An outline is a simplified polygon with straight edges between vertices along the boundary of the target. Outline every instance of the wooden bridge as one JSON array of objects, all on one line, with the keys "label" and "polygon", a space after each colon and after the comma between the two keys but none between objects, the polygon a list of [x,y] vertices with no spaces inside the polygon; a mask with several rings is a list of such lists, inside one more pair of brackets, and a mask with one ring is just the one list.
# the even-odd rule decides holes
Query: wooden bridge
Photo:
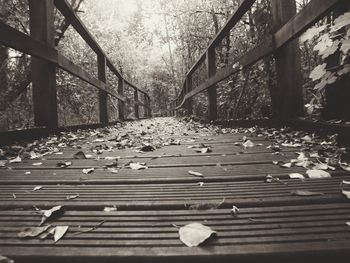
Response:
[{"label": "wooden bridge", "polygon": [[[282,124],[339,134],[345,143],[349,138],[349,127],[345,125],[326,125],[297,121],[303,110],[301,87],[291,81],[299,78],[296,66],[295,41],[311,25],[347,1],[337,0],[313,0],[296,15],[292,0],[272,0],[271,4],[276,28],[276,32],[232,64],[220,70],[216,67],[215,49],[235,25],[254,4],[254,0],[243,1],[186,76],[181,94],[169,106],[169,114],[174,115],[185,107],[187,114],[192,114],[192,98],[203,91],[208,91],[209,105],[209,119],[219,124],[232,125],[236,123],[217,121],[216,100],[216,84],[238,71],[246,68],[268,55],[274,54],[279,69],[277,79],[279,102],[275,106],[280,121],[263,121],[269,125],[276,125],[275,129],[246,128],[224,129],[209,125],[201,125],[171,117],[151,119],[150,98],[146,91],[131,83],[122,76],[65,0],[29,0],[31,36],[26,35],[0,22],[0,43],[33,56],[32,69],[34,112],[37,129],[3,133],[0,137],[1,143],[9,143],[21,139],[43,138],[40,145],[32,144],[34,148],[40,146],[42,155],[32,154],[29,159],[12,159],[1,162],[0,173],[0,254],[21,262],[80,262],[173,261],[209,262],[258,261],[300,261],[304,262],[328,260],[337,261],[350,254],[350,202],[346,195],[350,172],[338,167],[320,174],[310,174],[307,165],[295,165],[309,160],[316,168],[318,152],[329,148],[332,142],[300,131],[291,139],[278,127]],[[96,87],[99,93],[100,124],[58,128],[56,93],[56,68],[60,68]],[[54,48],[53,29],[53,8],[58,9],[96,54],[98,59],[98,80],[76,65]],[[217,233],[198,247],[188,247],[179,239],[179,228],[194,222],[208,226]],[[108,95],[119,99],[119,119],[123,122],[125,103],[134,104],[135,117],[139,120],[139,107],[144,107],[145,119],[122,123],[109,123],[107,107]],[[192,88],[192,75],[206,61],[208,80],[196,88]],[[107,67],[119,78],[119,84],[116,91],[105,82]],[[66,227],[65,232],[56,243],[49,236],[57,226]],[[124,97],[126,87],[134,90],[133,98]],[[38,234],[32,233],[40,224],[47,227]],[[306,147],[309,153],[307,157],[300,154]],[[243,123],[238,124],[253,126],[260,122]],[[29,231],[32,237],[23,238]],[[58,210],[49,212],[54,206]]]}]

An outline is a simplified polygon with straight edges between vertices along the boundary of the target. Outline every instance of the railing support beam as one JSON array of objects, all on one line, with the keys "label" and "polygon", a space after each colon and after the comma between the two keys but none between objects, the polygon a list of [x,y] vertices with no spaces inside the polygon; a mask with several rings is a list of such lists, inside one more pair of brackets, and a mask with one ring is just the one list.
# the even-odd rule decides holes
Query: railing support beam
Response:
[{"label": "railing support beam", "polygon": [[[31,65],[31,71],[33,90],[34,121],[36,126],[45,126],[52,130],[56,130],[58,126],[57,99],[56,88],[56,65],[50,62],[33,57],[32,56]],[[49,46],[54,48],[54,5],[53,0],[29,0],[30,20],[30,33],[33,38],[45,43]]]},{"label": "railing support beam", "polygon": [[[185,94],[186,94],[192,90],[193,86],[192,75],[187,75],[186,80],[186,90]],[[188,98],[190,99],[187,99],[186,110],[187,108],[187,113],[188,115],[192,115],[193,113],[193,102],[192,98]]]},{"label": "railing support beam", "polygon": [[[216,87],[215,85],[208,88],[208,116],[209,120],[216,120],[217,118],[217,92]],[[216,74],[216,58],[215,49],[210,47],[207,51],[206,55],[207,67],[207,73],[208,79]]]},{"label": "railing support beam", "polygon": [[139,119],[139,112],[138,97],[138,91],[135,87],[134,90],[134,103],[135,101],[134,106],[135,118],[138,119]]},{"label": "railing support beam", "polygon": [[[99,90],[99,112],[100,122],[104,124],[108,124],[108,95],[105,91],[101,90]],[[98,66],[98,79],[105,83],[106,83],[106,57],[102,54],[98,54],[97,62]]]},{"label": "railing support beam", "polygon": [[[125,103],[123,101],[119,101],[118,104],[119,119],[120,121],[124,121],[125,119],[124,113]],[[124,80],[121,78],[119,78],[118,81],[118,93],[123,96],[124,94]]]},{"label": "railing support beam", "polygon": [[[302,83],[300,50],[298,38],[277,49],[275,53],[277,81],[276,89],[271,91],[272,110],[277,117],[281,119],[288,119],[302,116],[304,112],[303,106]],[[274,30],[277,31],[296,14],[296,4],[295,0],[271,0],[271,11],[273,19]]]}]

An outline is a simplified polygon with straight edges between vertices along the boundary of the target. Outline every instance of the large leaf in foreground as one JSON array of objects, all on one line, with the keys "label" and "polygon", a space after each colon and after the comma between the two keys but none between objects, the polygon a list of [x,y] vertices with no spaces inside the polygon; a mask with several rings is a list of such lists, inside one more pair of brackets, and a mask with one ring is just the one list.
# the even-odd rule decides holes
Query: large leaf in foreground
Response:
[{"label": "large leaf in foreground", "polygon": [[214,234],[217,233],[210,228],[210,227],[203,225],[199,223],[192,223],[184,226],[179,229],[179,235],[180,239],[183,243],[189,247],[194,247],[199,245],[202,243]]}]

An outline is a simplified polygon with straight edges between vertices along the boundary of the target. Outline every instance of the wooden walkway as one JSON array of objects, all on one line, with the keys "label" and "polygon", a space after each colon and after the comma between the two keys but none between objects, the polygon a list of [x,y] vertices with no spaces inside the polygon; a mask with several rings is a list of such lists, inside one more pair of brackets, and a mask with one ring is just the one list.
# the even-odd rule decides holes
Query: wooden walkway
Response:
[{"label": "wooden walkway", "polygon": [[[350,252],[350,202],[342,193],[342,180],[350,180],[350,173],[343,171],[328,171],[332,176],[328,178],[307,178],[304,167],[285,168],[272,163],[277,161],[286,162],[296,158],[300,148],[282,147],[279,155],[267,147],[273,143],[262,134],[238,133],[218,133],[218,129],[201,127],[194,129],[192,124],[179,122],[172,118],[131,122],[125,128],[106,130],[100,133],[90,132],[90,137],[68,134],[65,145],[51,137],[42,147],[58,148],[55,153],[33,160],[24,160],[19,163],[7,163],[0,171],[0,254],[14,259],[18,262],[69,262],[141,261],[181,261],[185,259],[193,261],[209,261],[260,260],[303,260],[339,256]],[[55,244],[50,238],[19,238],[17,234],[27,227],[38,226],[42,216],[36,209],[48,209],[61,204],[64,214],[48,222],[53,226],[69,226],[68,232]],[[192,222],[197,222],[211,227],[217,234],[198,247],[188,248],[180,241],[177,226],[182,226]],[[146,141],[162,146],[151,152],[139,152],[137,146]],[[143,162],[149,169],[141,170],[129,169],[129,162]],[[197,153],[193,146],[203,144],[212,150],[208,153]],[[73,159],[73,155],[79,151],[93,155],[88,159]],[[116,174],[105,168],[114,162],[111,157],[117,157]],[[245,136],[254,143],[254,147],[243,148],[242,144]],[[290,179],[290,173],[302,173],[306,179]],[[58,162],[72,162],[70,166],[63,168],[56,167]],[[303,196],[295,194],[302,190],[319,194]],[[267,174],[280,179],[266,183]],[[95,168],[91,174],[84,174],[81,169]],[[233,206],[239,207],[239,212],[234,216],[231,211]],[[104,207],[116,207],[117,211],[105,212]],[[189,171],[200,172],[202,177],[191,175]],[[137,147],[120,149],[130,143]],[[100,149],[106,149],[98,154],[94,153]],[[37,191],[32,190],[41,185]],[[165,145],[171,143],[180,145]]]}]

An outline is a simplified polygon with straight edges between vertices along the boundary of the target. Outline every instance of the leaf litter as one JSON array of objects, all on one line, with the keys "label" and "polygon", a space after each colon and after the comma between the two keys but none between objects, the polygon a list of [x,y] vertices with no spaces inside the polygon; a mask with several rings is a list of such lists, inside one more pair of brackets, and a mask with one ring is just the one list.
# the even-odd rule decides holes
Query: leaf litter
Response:
[{"label": "leaf litter", "polygon": [[[222,128],[209,124],[200,124],[189,118],[180,119],[181,125],[174,124],[170,121],[156,121],[155,123],[145,124],[140,130],[140,124],[135,123],[127,124],[118,124],[115,126],[95,130],[83,131],[79,131],[75,133],[65,132],[58,136],[49,137],[33,143],[11,146],[3,149],[7,160],[0,162],[4,165],[8,163],[22,162],[22,159],[31,158],[36,159],[49,154],[61,154],[64,147],[72,147],[79,150],[80,144],[86,140],[90,136],[96,136],[105,140],[94,141],[101,144],[91,147],[91,151],[94,155],[119,149],[131,148],[132,149],[140,148],[148,143],[157,149],[161,147],[173,145],[178,145],[179,141],[165,136],[158,133],[158,130],[165,130],[169,136],[186,135],[193,136],[197,135],[190,143],[203,136],[198,136],[198,132],[205,135],[246,133],[248,137],[251,135],[269,139],[274,142],[270,148],[273,153],[282,151],[281,147],[288,147],[297,149],[302,151],[304,155],[299,154],[295,161],[283,162],[289,166],[299,166],[307,168],[307,170],[316,170],[317,172],[309,172],[315,177],[317,173],[325,175],[321,171],[340,169],[346,171],[350,171],[349,160],[343,160],[341,156],[349,154],[349,148],[339,146],[336,141],[336,136],[331,135],[323,138],[316,135],[298,131],[293,131],[288,128],[275,129],[277,128],[268,129],[256,127],[248,128]],[[82,159],[91,158],[93,155],[80,151],[79,157],[74,159]],[[250,146],[246,137],[240,145]],[[110,138],[104,137],[117,132],[119,135]],[[298,192],[294,192],[308,196],[310,192]],[[189,129],[185,134],[183,124]],[[198,149],[208,147],[204,145],[199,145]],[[214,207],[209,205],[203,204],[202,207]],[[112,159],[106,158],[111,161],[115,158],[111,155]],[[112,145],[105,145],[108,141]],[[293,173],[288,176],[293,178]],[[298,179],[302,179],[299,173]],[[278,160],[273,163],[279,164]]]}]

